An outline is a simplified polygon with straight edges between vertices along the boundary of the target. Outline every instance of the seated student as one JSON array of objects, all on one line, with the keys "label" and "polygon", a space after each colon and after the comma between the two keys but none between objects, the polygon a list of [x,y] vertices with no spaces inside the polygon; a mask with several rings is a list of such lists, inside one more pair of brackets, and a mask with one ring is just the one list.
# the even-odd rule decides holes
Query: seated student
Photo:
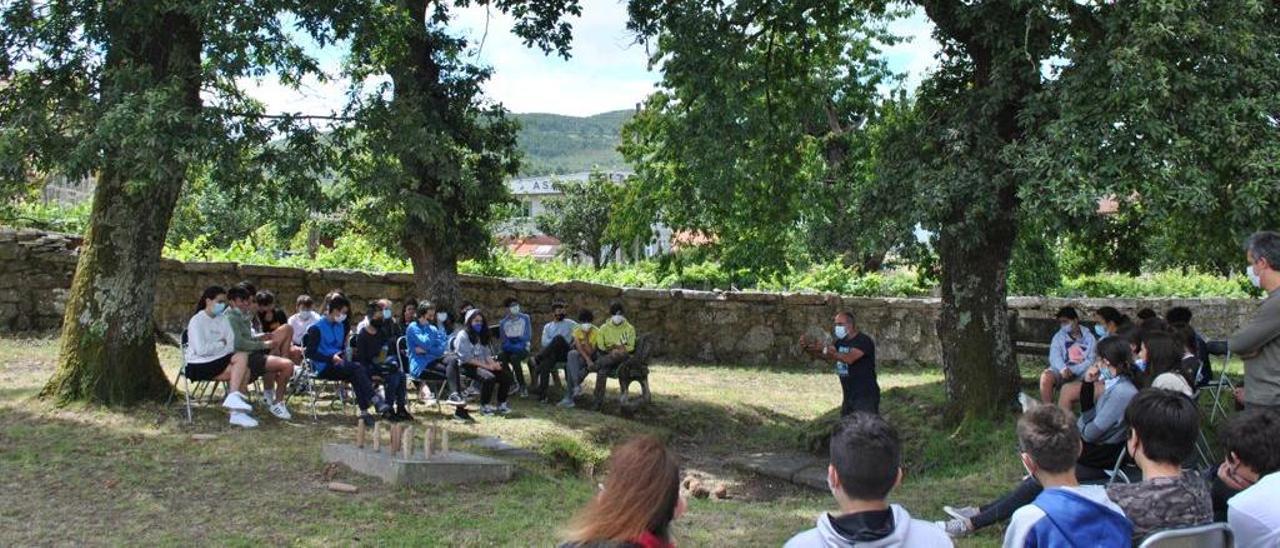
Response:
[{"label": "seated student", "polygon": [[1094,314],[1094,333],[1099,340],[1107,337],[1112,336],[1125,330],[1132,325],[1129,317],[1121,313],[1113,307],[1109,306],[1104,306],[1097,309]]},{"label": "seated student", "polygon": [[[482,406],[482,415],[509,414],[511,409],[507,402],[510,387],[513,381],[511,372],[494,359],[490,347],[490,332],[483,313],[477,308],[468,310],[464,318],[465,329],[454,335],[453,346],[456,350],[459,369],[481,382],[480,402]],[[491,405],[494,396],[495,384],[497,391],[497,408]]]},{"label": "seated student", "polygon": [[638,436],[612,449],[607,466],[608,472],[601,491],[586,504],[571,520],[566,542],[560,548],[618,547],[674,548],[670,525],[686,511],[686,502],[680,491],[680,470],[676,455],[660,440],[651,436]]},{"label": "seated student", "polygon": [[[405,334],[410,373],[413,378],[420,379],[432,373],[441,376],[447,375],[447,367],[443,361],[448,337],[436,324],[432,323],[436,316],[435,307],[428,301],[422,301],[417,308],[417,320],[409,326]],[[426,384],[422,382],[420,389],[422,399],[429,402],[435,399]],[[452,405],[465,404],[464,400],[456,393],[446,402]]]},{"label": "seated student", "polygon": [[1092,332],[1082,329],[1077,311],[1071,307],[1062,307],[1055,316],[1061,328],[1052,338],[1049,356],[1049,367],[1042,372],[1039,383],[1042,403],[1052,404],[1054,390],[1068,383],[1077,381],[1087,368],[1093,363],[1096,353],[1096,340]]},{"label": "seated student", "polygon": [[259,290],[254,297],[254,306],[263,335],[261,335],[268,343],[271,355],[285,357],[296,363],[302,358],[300,349],[295,353],[293,344],[294,334],[293,327],[288,324],[288,316],[283,309],[276,306],[275,295],[267,290]]},{"label": "seated student", "polygon": [[[636,332],[634,326],[625,319],[623,305],[619,302],[613,302],[610,307],[610,317],[599,329],[596,340],[599,357],[595,360],[596,374],[593,408],[598,410],[603,406],[608,376],[624,367],[634,351],[636,343]],[[626,404],[626,392],[621,394],[621,403]],[[629,383],[620,377],[620,384],[624,387]]]},{"label": "seated student", "polygon": [[1158,320],[1160,319],[1157,313],[1151,308],[1145,307],[1138,310],[1136,316],[1139,324],[1153,320]]},{"label": "seated student", "polygon": [[1055,406],[1043,405],[1030,410],[1018,421],[1017,430],[1022,462],[1037,484],[1043,486],[1033,500],[1013,512],[1003,542],[1004,548],[1018,548],[1038,546],[1128,546],[1132,534],[1132,525],[1119,506],[1109,499],[1104,487],[1097,485],[1080,485],[1075,473],[1077,457],[1082,452],[1081,435],[1069,412]]},{"label": "seated student", "polygon": [[1189,380],[1194,374],[1183,370],[1183,345],[1176,342],[1172,335],[1164,332],[1151,332],[1145,334],[1138,355],[1140,362],[1144,364],[1145,371],[1143,377],[1150,380],[1148,384],[1152,387],[1178,392],[1189,398],[1194,394]]},{"label": "seated student", "polygon": [[[1070,452],[1077,465],[1072,477],[1088,481],[1106,479],[1105,471],[1113,466],[1123,449],[1129,429],[1124,419],[1125,410],[1138,391],[1133,382],[1133,358],[1127,341],[1119,337],[1111,337],[1099,343],[1098,363],[1085,373],[1081,396],[1083,412],[1072,432],[1077,433],[1081,447]],[[973,531],[1009,518],[1016,509],[1030,503],[1043,490],[1034,475],[1023,480],[1011,493],[982,507],[943,508],[954,518],[946,523],[946,531],[954,537],[967,535]],[[1093,394],[1095,378],[1100,378],[1107,386],[1095,405]]]},{"label": "seated student", "polygon": [[1199,379],[1203,376],[1207,368],[1202,361],[1197,352],[1197,336],[1193,328],[1185,324],[1171,324],[1170,334],[1182,351],[1182,356],[1180,362],[1180,369],[1186,377],[1191,386],[1198,386]]},{"label": "seated student", "polygon": [[300,349],[303,343],[303,339],[310,326],[320,319],[320,315],[314,311],[314,300],[308,295],[303,294],[298,296],[295,303],[295,314],[289,317],[288,323],[292,330],[292,344]]},{"label": "seated student", "polygon": [[573,398],[580,393],[580,386],[586,375],[589,368],[595,368],[595,360],[599,354],[597,350],[597,340],[599,329],[593,325],[594,316],[591,310],[585,308],[579,312],[577,325],[573,331],[573,348],[566,356],[565,392],[557,406],[571,408],[575,406]]},{"label": "seated student", "polygon": [[1172,331],[1182,327],[1190,331],[1194,341],[1193,352],[1204,368],[1192,371],[1199,371],[1200,375],[1194,381],[1197,386],[1207,384],[1211,378],[1211,365],[1207,342],[1194,328],[1191,324],[1193,316],[1192,312],[1188,307],[1179,306],[1168,309],[1165,317]]},{"label": "seated student", "polygon": [[1257,483],[1261,477],[1280,469],[1280,419],[1261,410],[1246,410],[1232,416],[1218,431],[1219,441],[1226,455],[1222,463],[1208,468],[1202,474],[1210,486],[1215,521],[1224,522],[1228,517],[1228,501],[1237,494]]},{"label": "seated student", "polygon": [[[509,297],[504,300],[503,306],[508,312],[499,322],[500,344],[500,351],[498,355],[498,361],[505,367],[513,371],[518,386],[516,388],[522,396],[528,396],[528,385],[525,380],[523,365],[529,356],[532,334],[532,325],[530,317],[522,312],[519,302],[513,297]],[[535,376],[534,368],[529,366],[530,380],[534,380]]]},{"label": "seated student", "polygon": [[266,342],[255,337],[252,332],[253,298],[244,287],[235,286],[226,293],[231,306],[227,315],[234,335],[235,350],[247,353],[248,367],[252,378],[262,377],[263,383],[263,395],[264,403],[272,414],[282,420],[291,420],[291,414],[287,409],[285,402],[288,385],[293,376],[294,364],[288,358],[270,354],[273,348]]},{"label": "seated student", "polygon": [[[407,410],[407,400],[405,376],[395,350],[395,340],[387,328],[395,324],[394,318],[388,318],[380,311],[389,309],[381,308],[376,301],[371,301],[367,304],[365,320],[360,323],[361,327],[352,338],[353,361],[364,368],[372,378],[381,378],[388,406],[381,413],[384,419],[394,422],[413,420]],[[379,408],[377,395],[375,391],[374,402]]]},{"label": "seated student", "polygon": [[817,527],[795,535],[785,544],[785,548],[876,546],[883,547],[925,548],[953,546],[951,539],[934,524],[912,518],[904,507],[886,502],[889,493],[901,483],[903,475],[901,464],[901,444],[896,430],[878,415],[859,411],[842,417],[830,439],[830,461],[827,472],[827,484],[839,507],[840,514],[824,513],[817,518]]},{"label": "seated student", "polygon": [[1142,481],[1138,483],[1113,483],[1107,487],[1107,494],[1123,511],[1133,524],[1133,542],[1136,547],[1145,536],[1160,530],[1202,525],[1214,521],[1208,485],[1197,472],[1183,472],[1181,465],[1193,454],[1199,430],[1200,415],[1195,403],[1175,392],[1151,387],[1140,392],[1125,411],[1126,420],[1131,430],[1127,445],[1128,451],[1142,472]]},{"label": "seated student", "polygon": [[[349,300],[339,292],[332,292],[326,298],[324,305],[325,315],[310,327],[304,339],[305,358],[311,362],[318,379],[345,381],[351,384],[356,396],[361,420],[368,426],[372,426],[376,419],[368,411],[373,402],[374,390],[368,371],[360,364],[346,359],[347,335],[346,323],[350,306]],[[380,415],[385,413],[391,408],[384,402],[376,410]]]},{"label": "seated student", "polygon": [[402,306],[400,318],[399,318],[401,330],[406,331],[412,325],[417,322],[417,311],[418,303],[415,299],[411,298],[407,298],[403,306]]},{"label": "seated student", "polygon": [[1256,480],[1227,501],[1227,520],[1234,534],[1237,548],[1272,548],[1280,545],[1280,491],[1280,445],[1277,441],[1280,436],[1280,412],[1270,409],[1248,408],[1242,414],[1255,430],[1250,437],[1266,437],[1266,454],[1259,456],[1258,464],[1253,470]]},{"label": "seated student", "polygon": [[566,318],[566,305],[563,300],[557,299],[552,302],[553,320],[544,325],[541,337],[541,350],[530,362],[530,368],[536,370],[538,378],[535,384],[536,393],[540,402],[547,403],[547,390],[551,373],[556,364],[566,362],[574,338],[573,333],[578,324],[572,320]]},{"label": "seated student", "polygon": [[229,410],[231,424],[247,428],[257,427],[258,423],[250,415],[252,408],[245,397],[249,376],[246,354],[234,350],[234,334],[226,314],[227,306],[225,290],[219,286],[209,286],[201,295],[194,314],[187,324],[187,345],[183,354],[186,363],[185,376],[191,381],[209,381],[228,382],[232,390],[221,404]]}]

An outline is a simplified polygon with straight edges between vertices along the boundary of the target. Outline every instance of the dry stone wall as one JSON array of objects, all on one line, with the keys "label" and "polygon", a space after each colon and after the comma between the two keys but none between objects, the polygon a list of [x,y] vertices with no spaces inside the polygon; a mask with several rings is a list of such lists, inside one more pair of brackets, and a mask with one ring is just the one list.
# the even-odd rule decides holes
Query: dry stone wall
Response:
[{"label": "dry stone wall", "polygon": [[[882,363],[938,363],[941,352],[935,330],[939,307],[938,299],[855,298],[826,294],[735,292],[621,288],[581,282],[549,284],[528,281],[462,276],[461,285],[464,298],[496,314],[504,298],[514,295],[539,326],[550,318],[550,302],[556,297],[568,301],[571,316],[588,307],[602,320],[611,301],[621,301],[639,332],[654,335],[657,355],[675,361],[759,364],[803,362],[795,342],[802,334],[821,336],[838,310],[854,310],[861,328],[875,338]],[[384,296],[398,303],[414,295],[411,275],[331,270],[308,270],[223,263],[184,263],[165,259],[161,264],[155,317],[164,330],[179,332],[186,323],[203,288],[213,284],[227,286],[246,279],[275,293],[288,310],[298,294],[306,293],[318,298],[333,289],[341,289],[356,303]],[[0,331],[52,330],[59,327],[76,260],[79,238],[60,234],[0,227]],[[1207,299],[1056,299],[1036,297],[1009,298],[1011,321],[1017,340],[1047,339],[1056,308],[1071,303],[1086,313],[1106,304],[1130,313],[1144,306],[1161,311],[1178,304],[1192,308],[1198,329],[1209,338],[1223,337],[1247,319],[1257,303],[1249,300]]]}]

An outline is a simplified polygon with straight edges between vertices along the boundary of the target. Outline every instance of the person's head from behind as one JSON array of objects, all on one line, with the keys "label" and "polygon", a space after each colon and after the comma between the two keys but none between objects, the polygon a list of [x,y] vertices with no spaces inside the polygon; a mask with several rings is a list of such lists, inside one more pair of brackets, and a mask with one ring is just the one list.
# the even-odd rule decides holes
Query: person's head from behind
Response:
[{"label": "person's head from behind", "polygon": [[1199,413],[1194,403],[1181,393],[1148,387],[1134,397],[1125,411],[1125,420],[1131,430],[1126,449],[1141,464],[1145,461],[1170,465],[1180,465],[1193,453],[1199,430]]},{"label": "person's head from behind", "polygon": [[584,309],[579,312],[577,319],[578,323],[588,325],[592,324],[594,321],[594,316],[593,312],[589,309]]},{"label": "person's head from behind", "polygon": [[426,326],[431,324],[436,321],[436,307],[429,301],[422,301],[417,304],[414,316],[417,322],[421,326]]},{"label": "person's head from behind", "polygon": [[211,317],[215,317],[222,314],[227,307],[227,293],[225,289],[220,286],[208,286],[202,293],[195,310],[196,313],[205,312]]},{"label": "person's head from behind", "polygon": [[854,332],[856,326],[854,313],[850,311],[842,311],[837,313],[833,319],[833,334],[836,339],[844,339]]},{"label": "person's head from behind", "polygon": [[1128,317],[1121,313],[1116,308],[1109,306],[1103,306],[1096,310],[1094,314],[1094,318],[1097,325],[1095,327],[1095,333],[1099,336],[1113,335],[1122,330],[1126,325],[1130,323]]},{"label": "person's head from behind", "polygon": [[1190,325],[1193,315],[1189,307],[1181,306],[1175,306],[1166,311],[1165,318],[1168,323],[1173,326],[1182,325]]},{"label": "person's head from behind", "polygon": [[1161,374],[1168,372],[1181,372],[1181,359],[1185,351],[1184,345],[1177,342],[1172,335],[1163,331],[1145,332],[1138,357],[1144,364],[1146,376],[1152,379]]},{"label": "person's head from behind", "polygon": [[1119,337],[1110,337],[1099,342],[1097,354],[1099,361],[1099,378],[1104,381],[1119,377],[1132,377],[1134,369],[1134,359],[1131,345],[1129,341]]},{"label": "person's head from behind", "polygon": [[1057,475],[1074,471],[1076,461],[1082,449],[1082,444],[1076,422],[1070,413],[1055,405],[1040,405],[1031,409],[1020,418],[1016,427],[1021,459],[1028,472],[1039,479],[1047,475]]},{"label": "person's head from behind", "polygon": [[1169,329],[1169,324],[1165,320],[1158,317],[1151,317],[1141,320],[1140,325],[1141,330],[1145,332],[1159,331],[1163,331],[1167,332]]},{"label": "person's head from behind", "polygon": [[1269,231],[1260,231],[1250,236],[1245,243],[1247,266],[1246,273],[1251,283],[1270,292],[1280,286],[1280,241],[1280,233]]},{"label": "person's head from behind", "polygon": [[511,296],[504,299],[503,303],[503,307],[512,315],[516,315],[520,314],[521,309],[519,301],[515,297]]},{"label": "person's head from behind", "polygon": [[557,298],[552,301],[552,312],[553,316],[556,321],[563,321],[566,316],[566,304],[564,300]]},{"label": "person's head from behind", "polygon": [[1070,306],[1060,307],[1055,316],[1060,328],[1061,333],[1068,334],[1076,330],[1079,324],[1079,315],[1076,309]]},{"label": "person's head from behind", "polygon": [[303,294],[298,296],[295,302],[295,312],[300,313],[306,313],[308,314],[312,312],[314,307],[314,301],[309,295]]},{"label": "person's head from behind", "polygon": [[670,541],[670,523],[682,515],[685,509],[685,502],[680,493],[680,470],[677,458],[660,440],[651,436],[635,437],[613,449],[607,465],[607,472],[602,491],[587,504],[572,520],[568,537],[571,542],[611,541],[621,543],[636,539],[646,532]]},{"label": "person's head from behind", "polygon": [[339,292],[333,292],[326,297],[325,306],[325,313],[328,319],[337,323],[341,323],[346,320],[350,307],[350,302],[345,295]]},{"label": "person's head from behind", "polygon": [[366,328],[370,333],[375,333],[382,328],[382,325],[385,320],[382,311],[384,310],[376,300],[371,300],[366,303],[365,312],[365,320]]},{"label": "person's head from behind", "polygon": [[275,296],[270,290],[259,290],[254,296],[254,301],[258,310],[263,311],[273,310],[275,303]]},{"label": "person's head from behind", "polygon": [[1220,440],[1226,453],[1223,465],[1226,475],[1236,482],[1244,486],[1252,485],[1262,477],[1280,470],[1280,412],[1255,408],[1249,408],[1231,417],[1219,432]]},{"label": "person's head from behind", "polygon": [[1158,318],[1157,313],[1151,308],[1141,308],[1136,314],[1136,316],[1140,322],[1144,322],[1153,318]]},{"label": "person's head from behind", "polygon": [[610,306],[609,310],[610,314],[610,321],[616,325],[620,325],[625,321],[624,310],[622,303],[618,301],[614,301]]},{"label": "person's head from behind", "polygon": [[466,313],[475,308],[475,307],[472,303],[465,301],[461,303],[459,310],[459,315],[465,319]]},{"label": "person's head from behind", "polygon": [[852,501],[871,502],[883,501],[887,496],[901,481],[901,444],[896,430],[881,417],[872,413],[856,412],[841,419],[830,439],[830,463],[828,469],[828,485],[833,495],[843,508]]},{"label": "person's head from behind", "polygon": [[1184,354],[1195,354],[1197,351],[1197,345],[1196,332],[1187,324],[1176,324],[1171,327],[1170,334],[1173,338]]},{"label": "person's head from behind", "polygon": [[243,312],[250,312],[254,309],[253,294],[248,291],[245,287],[238,285],[229,289],[227,293],[227,298],[231,305]]}]

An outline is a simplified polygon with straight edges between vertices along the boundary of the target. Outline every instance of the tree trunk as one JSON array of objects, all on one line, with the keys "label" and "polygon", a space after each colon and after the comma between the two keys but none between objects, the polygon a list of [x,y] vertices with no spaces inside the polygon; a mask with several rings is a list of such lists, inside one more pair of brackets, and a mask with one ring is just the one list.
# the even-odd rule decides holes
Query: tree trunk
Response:
[{"label": "tree trunk", "polygon": [[[171,217],[184,181],[186,166],[176,153],[162,155],[172,159],[160,166],[130,163],[108,145],[94,196],[89,228],[82,246],[65,311],[57,370],[40,395],[60,402],[86,401],[115,405],[163,398],[171,389],[157,357],[153,327],[153,308],[159,259]],[[175,113],[173,125],[162,129],[195,133],[200,106],[200,35],[197,23],[186,15],[146,13],[150,8],[121,4],[107,17],[111,43],[107,50],[102,100],[105,109],[116,107],[139,92],[173,91],[161,104]]]},{"label": "tree trunk", "polygon": [[460,288],[458,283],[457,258],[437,249],[427,242],[420,240],[403,242],[409,256],[413,270],[414,281],[418,300],[430,299],[438,306],[448,306],[450,312],[456,310],[461,302]]}]

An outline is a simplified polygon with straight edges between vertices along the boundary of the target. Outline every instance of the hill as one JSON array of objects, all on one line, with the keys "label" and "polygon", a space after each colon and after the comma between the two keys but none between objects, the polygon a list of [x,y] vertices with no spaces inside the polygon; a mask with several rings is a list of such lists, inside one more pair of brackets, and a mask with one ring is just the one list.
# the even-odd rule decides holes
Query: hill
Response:
[{"label": "hill", "polygon": [[533,176],[550,174],[562,174],[588,171],[595,167],[603,169],[622,169],[627,167],[622,157],[616,149],[620,141],[620,128],[634,113],[630,110],[619,110],[586,117],[578,117],[540,113],[521,113],[513,116],[520,121],[522,128],[518,139],[520,148],[524,153],[524,160],[521,171],[521,176]]}]

